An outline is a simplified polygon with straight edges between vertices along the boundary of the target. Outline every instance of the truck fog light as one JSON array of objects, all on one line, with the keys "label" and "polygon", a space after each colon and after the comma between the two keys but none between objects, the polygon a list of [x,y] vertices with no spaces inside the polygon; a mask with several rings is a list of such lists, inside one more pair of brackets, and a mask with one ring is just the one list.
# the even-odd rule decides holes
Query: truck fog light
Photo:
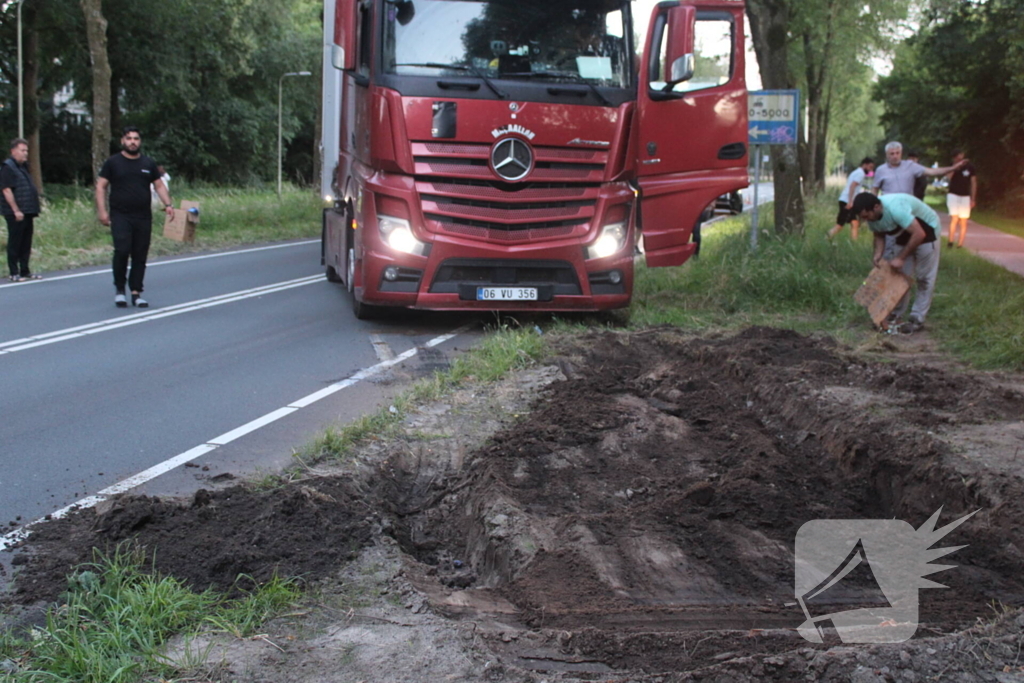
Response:
[{"label": "truck fog light", "polygon": [[612,255],[618,252],[624,247],[627,233],[626,223],[614,223],[603,227],[599,236],[595,242],[587,250],[587,258],[604,258]]},{"label": "truck fog light", "polygon": [[384,274],[384,278],[388,281],[393,282],[397,280],[399,276],[399,271],[397,267],[393,266],[390,266],[385,269]]},{"label": "truck fog light", "polygon": [[608,277],[611,283],[616,285],[621,283],[622,279],[622,274],[619,270],[614,270],[609,273]]},{"label": "truck fog light", "polygon": [[408,220],[382,215],[378,215],[378,227],[382,238],[389,247],[399,252],[422,255],[425,250],[426,245],[415,238]]}]

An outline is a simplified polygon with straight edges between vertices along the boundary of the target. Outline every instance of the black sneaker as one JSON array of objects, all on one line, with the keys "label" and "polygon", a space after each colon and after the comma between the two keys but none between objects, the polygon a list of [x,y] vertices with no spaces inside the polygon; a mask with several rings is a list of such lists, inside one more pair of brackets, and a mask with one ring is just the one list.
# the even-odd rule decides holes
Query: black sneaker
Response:
[{"label": "black sneaker", "polygon": [[132,305],[141,308],[148,308],[149,306],[148,302],[142,298],[140,294],[134,294],[133,292],[132,297]]},{"label": "black sneaker", "polygon": [[910,318],[908,321],[899,326],[898,330],[900,334],[913,334],[924,328],[923,323],[914,318]]},{"label": "black sneaker", "polygon": [[127,308],[127,302],[125,293],[121,292],[117,292],[114,299],[116,307],[121,308]]}]

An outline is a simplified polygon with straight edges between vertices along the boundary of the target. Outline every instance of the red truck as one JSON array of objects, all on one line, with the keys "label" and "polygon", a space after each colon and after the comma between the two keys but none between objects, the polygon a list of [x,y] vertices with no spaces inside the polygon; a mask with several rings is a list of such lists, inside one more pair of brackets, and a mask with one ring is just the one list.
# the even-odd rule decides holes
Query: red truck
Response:
[{"label": "red truck", "polygon": [[732,0],[664,1],[654,7],[641,56],[634,45],[634,24],[630,0],[325,0],[323,151],[324,160],[322,262],[329,280],[346,284],[358,318],[385,308],[594,311],[628,306],[632,292],[635,256],[639,245],[649,267],[679,266],[694,252],[691,235],[703,209],[717,197],[747,185],[747,94],[744,77],[743,2]]}]

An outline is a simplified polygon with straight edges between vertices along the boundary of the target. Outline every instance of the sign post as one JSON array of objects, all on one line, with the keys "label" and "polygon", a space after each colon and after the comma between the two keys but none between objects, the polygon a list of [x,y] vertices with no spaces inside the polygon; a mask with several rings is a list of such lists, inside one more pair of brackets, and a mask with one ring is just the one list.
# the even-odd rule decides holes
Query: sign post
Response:
[{"label": "sign post", "polygon": [[748,141],[755,156],[755,177],[751,223],[751,249],[756,251],[759,222],[758,189],[761,172],[761,154],[760,145],[774,145],[797,144],[797,138],[799,110],[799,90],[763,90],[748,92]]}]

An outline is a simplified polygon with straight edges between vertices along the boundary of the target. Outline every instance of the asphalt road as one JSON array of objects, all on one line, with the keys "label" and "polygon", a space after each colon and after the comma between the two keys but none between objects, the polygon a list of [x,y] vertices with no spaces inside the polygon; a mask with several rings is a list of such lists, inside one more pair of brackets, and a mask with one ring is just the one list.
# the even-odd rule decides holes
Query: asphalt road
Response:
[{"label": "asphalt road", "polygon": [[[203,482],[287,465],[294,451],[330,422],[342,422],[377,409],[379,401],[395,390],[396,375],[409,379],[445,364],[447,351],[471,345],[479,329],[479,317],[404,312],[383,321],[358,321],[353,316],[344,287],[326,282],[319,261],[319,241],[307,241],[220,254],[169,259],[149,264],[145,293],[152,309],[115,309],[109,268],[50,274],[42,281],[0,287],[0,535],[110,487],[152,467],[168,471],[137,489],[149,493],[176,493]],[[419,347],[419,351],[402,365],[346,386],[338,384],[362,370]],[[471,330],[431,348],[421,348],[441,335],[468,325]],[[325,396],[300,400],[326,388]]]}]

